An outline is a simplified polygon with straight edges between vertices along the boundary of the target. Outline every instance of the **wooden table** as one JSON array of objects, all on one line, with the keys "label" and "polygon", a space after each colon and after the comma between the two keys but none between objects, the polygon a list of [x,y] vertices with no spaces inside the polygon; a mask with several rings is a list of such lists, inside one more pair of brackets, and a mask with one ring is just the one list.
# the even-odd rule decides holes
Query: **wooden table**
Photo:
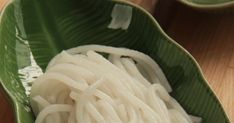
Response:
[{"label": "wooden table", "polygon": [[[234,12],[206,12],[194,9],[187,7],[175,2],[169,5],[165,1],[156,11],[156,17],[159,21],[166,33],[189,51],[193,55],[200,65],[206,78],[213,89],[222,103],[225,110],[228,114],[233,123],[234,121]],[[167,4],[165,6],[170,8],[165,9],[163,4]],[[166,12],[168,14],[162,14]]]},{"label": "wooden table", "polygon": [[[156,10],[156,17],[159,22],[167,33],[167,34],[178,42],[183,46],[193,55],[200,65],[204,73],[206,78],[221,101],[225,109],[229,116],[232,120],[234,122],[234,82],[234,13],[211,13],[203,12],[186,7],[175,2],[171,2],[168,0],[161,0],[165,2],[159,2],[158,7]],[[0,123],[14,123],[13,112],[11,106],[7,102],[5,97],[0,90]],[[6,0],[0,0],[0,8],[2,1]]]}]

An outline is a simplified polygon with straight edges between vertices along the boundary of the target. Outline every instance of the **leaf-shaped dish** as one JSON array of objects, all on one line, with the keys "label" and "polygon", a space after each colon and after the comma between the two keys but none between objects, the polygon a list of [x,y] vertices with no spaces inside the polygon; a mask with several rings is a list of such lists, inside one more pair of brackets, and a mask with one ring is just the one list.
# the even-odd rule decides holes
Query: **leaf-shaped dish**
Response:
[{"label": "leaf-shaped dish", "polygon": [[186,5],[190,6],[194,8],[201,9],[212,10],[221,9],[234,7],[234,0],[177,0],[180,2]]},{"label": "leaf-shaped dish", "polygon": [[[230,123],[230,122],[219,101],[204,78],[198,65],[194,59],[189,53],[176,43],[164,33],[158,24],[151,15],[144,10],[132,4],[118,1],[100,0],[89,0],[89,3],[85,0],[59,0],[15,0],[7,6],[1,17],[0,28],[0,79],[2,87],[8,96],[15,110],[16,119],[18,123],[34,123],[34,117],[31,111],[27,96],[30,78],[29,74],[35,71],[35,63],[31,63],[31,65],[26,73],[18,73],[28,65],[28,60],[34,61],[30,54],[32,53],[38,65],[44,70],[49,60],[56,54],[62,50],[86,44],[96,44],[109,45],[119,47],[125,47],[138,50],[149,55],[158,62],[173,88],[172,96],[175,97],[186,110],[190,114],[202,117],[204,123]],[[117,29],[115,30],[107,28],[111,20],[111,12],[115,4],[124,4],[132,7],[132,18],[131,23],[127,30],[123,30]]]}]

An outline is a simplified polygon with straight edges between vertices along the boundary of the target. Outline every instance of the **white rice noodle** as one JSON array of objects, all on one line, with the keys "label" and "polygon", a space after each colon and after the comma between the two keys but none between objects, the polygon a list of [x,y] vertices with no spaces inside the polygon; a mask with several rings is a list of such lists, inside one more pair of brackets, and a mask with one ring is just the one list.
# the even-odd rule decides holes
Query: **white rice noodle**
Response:
[{"label": "white rice noodle", "polygon": [[172,97],[168,103],[170,108],[171,107],[173,109],[174,109],[184,116],[188,123],[193,123],[193,122],[189,116],[179,103],[173,98]]},{"label": "white rice noodle", "polygon": [[[53,58],[47,67],[45,74],[44,74],[36,79],[33,84],[30,96],[30,101],[33,111],[36,116],[36,123],[119,123],[196,123],[201,122],[199,118],[189,116],[179,104],[169,94],[171,89],[162,71],[156,63],[148,56],[137,51],[122,48],[118,48],[96,45],[90,45],[74,48],[63,52]],[[94,51],[108,53],[109,55],[108,60]]]},{"label": "white rice noodle", "polygon": [[202,118],[200,117],[195,116],[191,115],[189,115],[190,119],[194,122],[192,123],[201,123],[202,122]]},{"label": "white rice noodle", "polygon": [[185,117],[178,111],[174,109],[170,109],[169,112],[169,113],[172,123],[189,123]]},{"label": "white rice noodle", "polygon": [[135,60],[140,64],[143,64],[148,70],[152,69],[150,73],[155,74],[151,76],[151,77],[155,79],[154,82],[159,82],[169,91],[167,92],[171,92],[172,90],[166,78],[158,64],[151,58],[149,56],[137,51],[124,48],[118,48],[105,46],[99,45],[86,45],[82,46],[78,46],[78,47],[67,50],[68,53],[75,54],[90,51],[88,50],[92,50],[94,51],[107,53],[117,55],[123,56],[127,56],[131,57]]},{"label": "white rice noodle", "polygon": [[145,79],[141,74],[134,63],[134,61],[133,61],[129,58],[122,58],[121,61],[123,64],[125,68],[126,68],[130,75],[131,75],[144,85],[147,87],[150,86],[150,82],[147,82],[149,81]]},{"label": "white rice noodle", "polygon": [[36,119],[35,123],[42,123],[43,121],[46,117],[47,116],[50,114],[60,112],[70,112],[72,110],[72,106],[63,104],[55,104],[48,106],[41,111],[38,115]]},{"label": "white rice noodle", "polygon": [[116,55],[109,55],[109,56],[108,60],[113,64],[120,69],[124,71],[126,71],[122,63],[121,62],[121,58],[120,57],[122,56]]},{"label": "white rice noodle", "polygon": [[114,5],[111,15],[112,19],[109,25],[108,24],[108,28],[113,29],[120,29],[127,30],[130,25],[132,17],[132,7],[125,5],[115,4],[117,5]]}]

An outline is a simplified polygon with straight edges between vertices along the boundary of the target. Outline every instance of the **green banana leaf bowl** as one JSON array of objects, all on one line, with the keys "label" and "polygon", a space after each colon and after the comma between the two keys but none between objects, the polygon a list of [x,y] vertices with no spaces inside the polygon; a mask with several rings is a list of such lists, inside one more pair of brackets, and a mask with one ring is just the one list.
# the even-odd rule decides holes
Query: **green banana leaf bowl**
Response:
[{"label": "green banana leaf bowl", "polygon": [[[0,89],[3,89],[10,101],[9,102],[13,106],[17,123],[34,123],[35,118],[30,108],[28,97],[30,86],[30,73],[35,72],[33,68],[27,73],[22,73],[22,69],[35,65],[32,61],[35,60],[41,69],[44,70],[51,58],[61,51],[69,48],[87,44],[99,44],[120,47],[125,47],[137,50],[145,53],[151,56],[161,67],[169,81],[173,89],[172,96],[176,98],[189,114],[202,117],[204,123],[230,123],[230,122],[219,101],[203,76],[198,65],[192,56],[163,32],[156,20],[148,13],[140,7],[125,2],[104,0],[73,0],[15,0],[8,4],[1,15],[0,28]],[[111,15],[112,9],[117,4],[124,5],[132,7],[132,15],[131,22],[127,30],[117,29],[110,29],[108,26],[112,20]]]}]

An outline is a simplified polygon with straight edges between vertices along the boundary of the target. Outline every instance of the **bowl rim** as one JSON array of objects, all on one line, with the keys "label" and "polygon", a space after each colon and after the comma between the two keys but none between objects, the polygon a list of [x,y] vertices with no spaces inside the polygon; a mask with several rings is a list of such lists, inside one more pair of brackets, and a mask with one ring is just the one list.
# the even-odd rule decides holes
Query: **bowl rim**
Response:
[{"label": "bowl rim", "polygon": [[203,10],[207,10],[209,11],[216,10],[227,9],[233,7],[234,7],[234,1],[230,1],[221,3],[207,4],[201,4],[197,3],[187,0],[177,0],[178,2],[183,4],[192,8]]},{"label": "bowl rim", "polygon": [[[208,89],[210,89],[213,95],[216,99],[223,112],[224,116],[226,117],[227,121],[231,123],[230,117],[224,109],[224,107],[220,99],[217,95],[216,93],[206,79],[204,75],[200,66],[193,56],[183,47],[169,36],[166,34],[157,21],[149,12],[140,6],[135,4],[128,1],[122,0],[110,0],[109,2],[119,3],[121,4],[130,5],[130,6],[140,10],[141,11],[150,18],[156,28],[158,29],[161,34],[162,35],[171,43],[182,51],[186,55],[190,58],[193,63],[198,70],[197,69],[198,74],[201,78],[201,79],[206,85]],[[0,89],[2,88],[5,93],[7,98],[9,99],[9,103],[11,103],[14,114],[15,119],[16,123],[22,123],[19,118],[19,103],[11,93],[6,87],[3,83],[3,82],[0,77]],[[2,11],[0,13],[0,24],[1,22],[3,13],[8,6],[13,3],[14,0],[10,0],[4,7]],[[179,1],[187,1],[185,0],[176,0]],[[232,5],[234,5],[234,1],[232,1]],[[213,9],[212,6],[211,8]]]}]

